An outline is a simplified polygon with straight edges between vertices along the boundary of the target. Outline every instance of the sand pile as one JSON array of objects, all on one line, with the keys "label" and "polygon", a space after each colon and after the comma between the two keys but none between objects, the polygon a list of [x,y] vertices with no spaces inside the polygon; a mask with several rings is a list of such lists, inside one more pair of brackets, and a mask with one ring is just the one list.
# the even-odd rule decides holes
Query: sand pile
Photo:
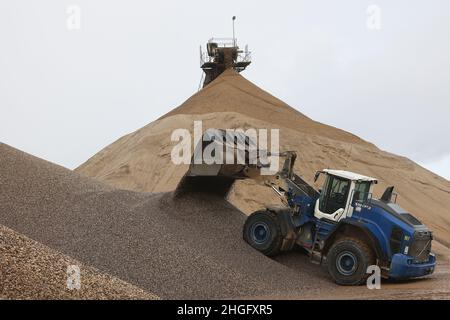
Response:
[{"label": "sand pile", "polygon": [[[395,185],[399,204],[424,221],[435,233],[437,239],[448,246],[450,245],[450,206],[450,182],[430,172],[408,159],[381,150],[372,144],[344,131],[313,121],[251,83],[240,75],[232,71],[227,71],[205,88],[190,98],[183,104],[160,119],[120,139],[107,147],[75,170],[81,174],[95,178],[110,185],[129,190],[157,192],[174,190],[187,170],[187,166],[175,166],[169,158],[174,143],[170,141],[171,132],[178,128],[185,128],[193,132],[193,120],[203,120],[203,128],[280,128],[280,141],[282,150],[296,150],[299,154],[295,169],[305,180],[312,182],[315,171],[327,168],[350,170],[378,178],[380,182],[375,189],[375,197],[379,197],[388,185]],[[252,181],[247,180],[237,184],[230,196],[230,201],[237,207],[247,213],[257,209],[268,203],[277,202],[278,198],[266,187],[257,185]]]},{"label": "sand pile", "polygon": [[[334,286],[320,269],[312,273],[306,257],[295,259],[296,263],[305,262],[306,268],[290,268],[291,259],[281,257],[281,264],[262,255],[251,248],[242,239],[242,228],[245,216],[224,199],[213,194],[186,193],[174,200],[172,193],[150,194],[119,190],[104,186],[88,178],[84,178],[70,171],[1,144],[0,149],[0,179],[1,183],[0,202],[0,224],[8,227],[77,260],[163,298],[222,298],[300,293],[316,288]],[[45,249],[38,246],[36,250],[23,248],[29,246],[34,247],[35,243],[28,244],[19,239],[17,245],[19,251],[24,251],[24,257],[34,257],[44,252],[42,259],[46,259]],[[65,268],[57,263],[62,258],[58,255],[50,258],[53,262],[47,268]],[[18,263],[26,269],[15,271],[18,277],[29,268],[35,268],[25,263]],[[14,253],[10,257],[21,260],[22,255]],[[6,270],[14,269],[6,264]],[[9,281],[16,281],[12,275]],[[0,295],[10,293],[9,289]],[[14,248],[5,252],[15,252]]]},{"label": "sand pile", "polygon": [[194,115],[221,112],[233,112],[238,113],[250,118],[269,122],[276,126],[299,130],[313,134],[318,134],[339,140],[348,141],[355,143],[365,143],[360,138],[345,131],[334,128],[334,131],[330,131],[328,126],[314,121],[299,112],[285,103],[255,85],[238,74],[234,70],[229,69],[201,91],[190,98],[180,106],[167,113],[164,118],[179,114],[189,114]]}]

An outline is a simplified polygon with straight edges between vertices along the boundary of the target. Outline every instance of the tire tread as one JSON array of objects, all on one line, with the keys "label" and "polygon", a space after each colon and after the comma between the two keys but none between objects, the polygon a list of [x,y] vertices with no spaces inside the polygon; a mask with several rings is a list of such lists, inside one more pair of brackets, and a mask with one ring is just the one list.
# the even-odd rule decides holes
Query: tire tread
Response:
[{"label": "tire tread", "polygon": [[[337,246],[341,244],[346,242],[358,247],[361,251],[366,261],[369,265],[376,261],[374,252],[366,242],[360,239],[354,237],[344,236],[345,237],[338,238],[334,244],[333,244],[328,252],[327,257],[334,251]],[[334,279],[337,284],[344,285],[360,285],[366,282],[366,281],[369,276],[366,272],[360,279],[352,282],[343,281],[334,275],[334,266],[332,267],[329,263],[327,258],[328,270],[329,272]]]},{"label": "tire tread", "polygon": [[245,241],[251,245],[251,241],[248,237],[248,229],[250,225],[253,221],[257,215],[265,215],[272,222],[275,229],[275,235],[273,243],[265,250],[261,250],[255,247],[253,247],[267,256],[273,256],[277,255],[280,251],[282,243],[281,226],[279,225],[277,217],[275,213],[269,210],[259,210],[254,212],[249,216],[245,222],[243,230],[243,237]]}]

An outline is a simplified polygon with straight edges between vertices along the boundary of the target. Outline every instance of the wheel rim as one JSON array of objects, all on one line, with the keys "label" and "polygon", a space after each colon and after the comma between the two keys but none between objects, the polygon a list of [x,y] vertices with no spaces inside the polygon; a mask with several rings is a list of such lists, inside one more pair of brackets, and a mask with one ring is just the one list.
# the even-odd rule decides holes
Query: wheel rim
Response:
[{"label": "wheel rim", "polygon": [[337,257],[336,262],[336,266],[339,272],[340,273],[346,276],[348,276],[354,274],[356,270],[358,265],[356,256],[351,252],[347,251],[345,251],[340,253]]},{"label": "wheel rim", "polygon": [[254,242],[258,244],[262,244],[266,242],[269,239],[270,235],[270,230],[267,224],[263,222],[257,222],[252,225],[250,232],[251,237]]}]

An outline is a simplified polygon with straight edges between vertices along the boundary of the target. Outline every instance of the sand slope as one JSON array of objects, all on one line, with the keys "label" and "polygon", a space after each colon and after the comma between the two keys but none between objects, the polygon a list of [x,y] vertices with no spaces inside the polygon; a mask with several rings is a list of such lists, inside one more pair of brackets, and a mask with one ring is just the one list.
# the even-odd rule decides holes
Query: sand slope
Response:
[{"label": "sand slope", "polygon": [[276,126],[284,127],[313,134],[320,134],[335,139],[357,143],[365,143],[360,138],[347,132],[314,121],[299,112],[285,103],[261,89],[231,69],[228,69],[209,85],[191,97],[180,106],[163,116],[165,118],[178,114],[201,114],[221,112],[236,112],[251,118],[269,122]]},{"label": "sand slope", "polygon": [[[204,128],[279,128],[281,148],[285,150],[296,150],[299,154],[295,170],[311,183],[315,171],[325,168],[350,170],[378,178],[380,182],[376,187],[375,196],[379,197],[387,185],[395,185],[399,204],[424,221],[435,233],[436,238],[446,245],[450,246],[450,206],[450,182],[432,173],[406,158],[382,151],[372,144],[344,131],[313,121],[251,83],[240,75],[228,70],[208,86],[160,119],[120,139],[107,147],[76,169],[78,173],[95,178],[110,185],[129,190],[158,192],[173,190],[187,169],[187,166],[174,166],[170,160],[170,152],[175,143],[170,141],[170,135],[175,128],[186,128],[192,132],[193,120],[203,120]],[[230,196],[231,203],[243,211],[248,213],[270,202],[277,202],[278,198],[264,186],[258,186],[252,181],[244,181],[237,185]]]}]

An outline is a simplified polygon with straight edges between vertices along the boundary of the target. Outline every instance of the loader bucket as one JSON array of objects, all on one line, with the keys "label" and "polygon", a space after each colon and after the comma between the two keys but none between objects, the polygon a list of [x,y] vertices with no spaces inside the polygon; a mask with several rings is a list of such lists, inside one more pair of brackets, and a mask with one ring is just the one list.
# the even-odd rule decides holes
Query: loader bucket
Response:
[{"label": "loader bucket", "polygon": [[[221,196],[226,196],[236,179],[258,178],[261,174],[261,168],[268,166],[267,155],[266,150],[258,150],[255,138],[247,136],[244,133],[219,129],[209,129],[203,134],[202,138],[195,147],[194,154],[191,159],[190,167],[178,185],[175,194],[178,195],[188,192],[202,192],[219,194]],[[261,155],[264,159],[260,159]]]}]

